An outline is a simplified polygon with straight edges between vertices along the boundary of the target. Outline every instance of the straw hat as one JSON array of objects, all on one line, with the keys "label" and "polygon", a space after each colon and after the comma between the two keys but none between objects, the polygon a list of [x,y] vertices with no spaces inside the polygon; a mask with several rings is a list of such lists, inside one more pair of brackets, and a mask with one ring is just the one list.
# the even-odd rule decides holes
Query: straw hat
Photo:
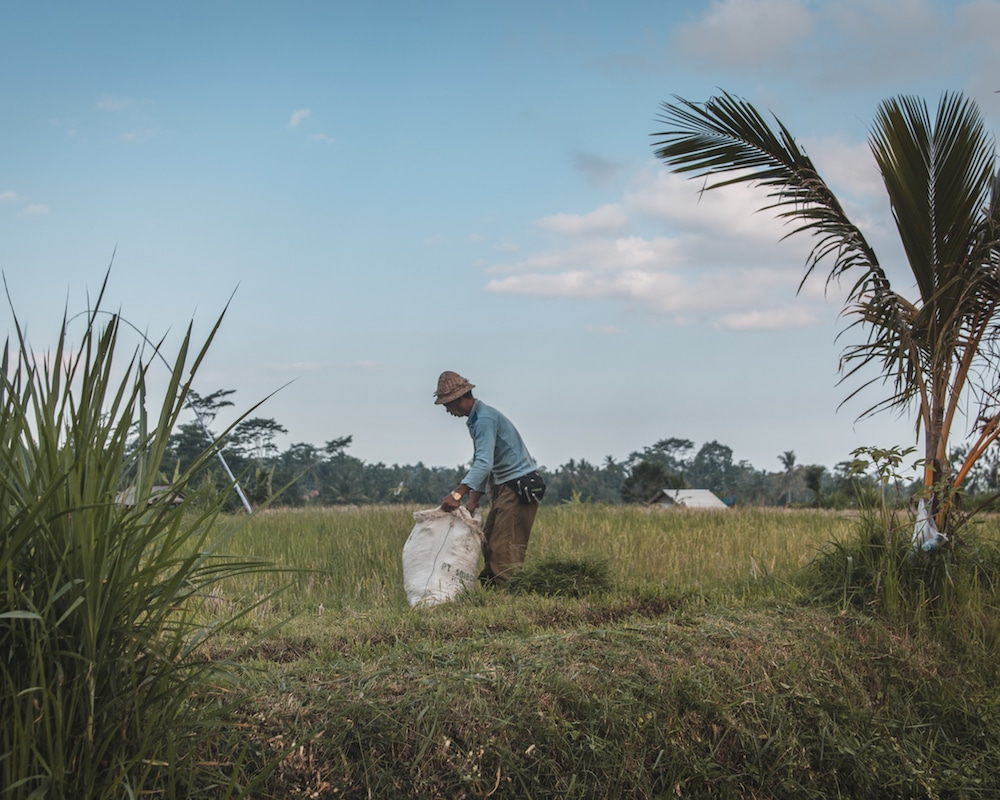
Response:
[{"label": "straw hat", "polygon": [[450,371],[444,371],[439,377],[437,387],[435,404],[447,404],[461,397],[465,394],[473,389],[474,385],[470,383],[463,377],[457,373]]}]

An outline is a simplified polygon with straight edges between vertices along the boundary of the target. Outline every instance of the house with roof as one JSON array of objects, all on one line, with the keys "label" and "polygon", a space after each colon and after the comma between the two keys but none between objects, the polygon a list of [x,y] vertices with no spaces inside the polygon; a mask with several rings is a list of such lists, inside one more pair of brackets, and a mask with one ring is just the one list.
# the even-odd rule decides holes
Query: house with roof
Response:
[{"label": "house with roof", "polygon": [[669,508],[678,508],[704,510],[728,510],[728,506],[716,495],[712,491],[704,489],[670,489],[666,488],[661,490],[650,500],[650,504],[658,505]]}]

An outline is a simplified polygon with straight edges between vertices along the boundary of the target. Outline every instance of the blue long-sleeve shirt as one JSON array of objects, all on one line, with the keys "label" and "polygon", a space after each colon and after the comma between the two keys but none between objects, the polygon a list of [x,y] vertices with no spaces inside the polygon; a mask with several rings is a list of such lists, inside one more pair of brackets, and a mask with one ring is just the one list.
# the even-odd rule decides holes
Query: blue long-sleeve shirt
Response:
[{"label": "blue long-sleeve shirt", "polygon": [[474,454],[471,468],[462,482],[474,491],[485,492],[491,472],[496,483],[501,484],[520,477],[536,469],[536,463],[529,453],[519,433],[510,421],[497,410],[477,399],[467,419],[467,425],[474,444]]}]

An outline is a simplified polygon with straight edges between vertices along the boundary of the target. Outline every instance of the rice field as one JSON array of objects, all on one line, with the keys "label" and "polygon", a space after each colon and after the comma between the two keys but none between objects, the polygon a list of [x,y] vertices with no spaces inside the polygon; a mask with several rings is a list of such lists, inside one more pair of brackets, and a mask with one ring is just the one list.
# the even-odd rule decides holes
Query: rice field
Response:
[{"label": "rice field", "polygon": [[[253,609],[222,655],[238,652],[239,721],[222,752],[248,746],[274,760],[259,789],[259,797],[579,798],[746,797],[781,799],[812,797],[987,797],[997,793],[995,638],[985,633],[995,618],[995,597],[989,593],[965,605],[981,630],[969,625],[970,613],[949,617],[957,636],[936,637],[931,627],[894,626],[846,605],[814,603],[801,569],[832,542],[858,541],[858,515],[806,510],[744,509],[707,512],[570,504],[540,508],[524,574],[543,564],[605,562],[612,588],[583,596],[481,590],[431,609],[407,607],[400,554],[413,523],[413,508],[381,507],[270,512],[233,520],[227,547],[234,556],[262,558],[286,566],[287,591]],[[267,597],[280,583],[262,573],[242,575],[222,589],[235,611]],[[986,521],[982,533],[996,538],[996,521]],[[269,628],[295,615],[279,632]]]},{"label": "rice field", "polygon": [[[658,589],[680,592],[734,593],[749,581],[787,578],[813,558],[819,548],[848,534],[853,518],[845,513],[804,510],[737,509],[713,512],[671,510],[641,507],[570,504],[541,507],[532,535],[526,564],[542,560],[581,559],[606,562],[614,586],[630,591]],[[261,559],[284,568],[283,573],[246,575],[239,584],[223,584],[213,602],[238,606],[257,602],[284,586],[280,599],[265,600],[256,613],[258,619],[279,613],[321,613],[326,610],[389,611],[406,608],[401,559],[402,548],[413,525],[413,507],[373,506],[362,507],[267,511],[251,518],[232,518],[225,545],[228,555]]]}]

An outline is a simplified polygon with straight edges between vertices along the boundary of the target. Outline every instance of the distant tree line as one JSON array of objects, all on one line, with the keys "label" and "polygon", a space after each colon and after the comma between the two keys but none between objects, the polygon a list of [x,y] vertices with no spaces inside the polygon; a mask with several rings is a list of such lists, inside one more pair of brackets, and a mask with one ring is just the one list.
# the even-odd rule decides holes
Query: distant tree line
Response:
[{"label": "distant tree line", "polygon": [[[830,470],[821,465],[800,465],[791,450],[776,454],[774,471],[758,468],[745,460],[734,462],[732,448],[713,440],[698,447],[690,439],[664,438],[620,460],[607,456],[600,465],[574,458],[556,468],[541,468],[548,486],[546,503],[648,503],[661,488],[708,488],[729,505],[843,508],[855,506],[879,490],[877,482],[854,461],[843,461]],[[288,431],[272,418],[251,417],[240,422],[218,440],[224,459],[251,505],[303,506],[384,503],[436,504],[465,474],[467,465],[449,467],[368,463],[347,453],[353,439],[349,434],[326,442],[321,446],[297,442],[281,452],[275,439]],[[191,402],[196,419],[178,426],[168,443],[164,482],[170,482],[170,471],[181,470],[218,439],[211,426],[221,408],[232,405],[233,390],[221,390],[206,396],[193,395]],[[207,499],[229,492],[233,509],[241,505],[221,464],[208,467],[193,485]],[[967,490],[980,494],[1000,491],[1000,465],[995,457],[981,459],[978,469],[967,478]],[[908,496],[917,486],[897,486],[901,495]],[[965,456],[960,449],[952,455],[957,462]]]}]

